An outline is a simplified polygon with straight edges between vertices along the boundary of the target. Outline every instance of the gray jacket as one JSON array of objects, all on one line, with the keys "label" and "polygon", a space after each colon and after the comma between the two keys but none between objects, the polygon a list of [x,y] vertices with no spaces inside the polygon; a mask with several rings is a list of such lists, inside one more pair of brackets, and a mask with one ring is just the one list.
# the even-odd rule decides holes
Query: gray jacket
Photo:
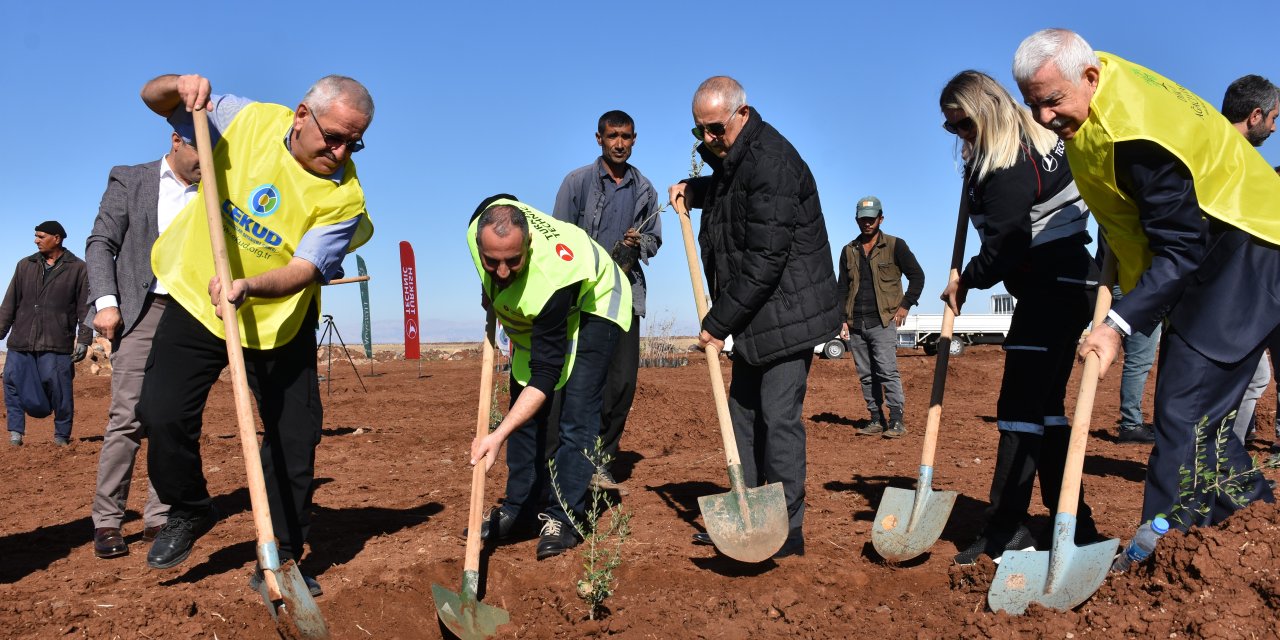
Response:
[{"label": "gray jacket", "polygon": [[[598,178],[600,158],[593,162],[569,173],[564,180],[557,195],[553,215],[557,219],[573,223],[586,231],[595,240],[605,206],[605,195]],[[649,258],[656,254],[661,244],[661,224],[659,215],[654,215],[640,230],[641,238],[639,261],[628,273],[633,295],[633,313],[639,317],[645,317],[646,281],[640,263],[648,264]],[[648,179],[642,175],[638,169],[629,165],[629,170],[633,173],[638,194],[634,211],[626,226],[635,227],[660,206],[656,191]],[[613,247],[605,246],[607,252]]]},{"label": "gray jacket", "polygon": [[160,160],[138,165],[113,167],[91,233],[86,242],[85,259],[88,264],[90,303],[105,295],[116,295],[123,324],[122,336],[132,330],[138,320],[154,277],[151,265],[151,249],[159,235],[157,213],[159,194]]}]

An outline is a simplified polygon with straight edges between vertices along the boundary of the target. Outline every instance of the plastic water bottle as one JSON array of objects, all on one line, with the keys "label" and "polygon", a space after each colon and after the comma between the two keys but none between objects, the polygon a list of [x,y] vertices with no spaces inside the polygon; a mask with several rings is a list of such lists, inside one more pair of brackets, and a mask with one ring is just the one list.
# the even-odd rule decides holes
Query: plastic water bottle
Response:
[{"label": "plastic water bottle", "polygon": [[1115,559],[1111,568],[1112,572],[1124,572],[1133,564],[1142,562],[1149,557],[1154,550],[1161,536],[1167,533],[1169,526],[1167,521],[1161,517],[1156,518],[1140,527],[1133,538],[1125,548],[1123,552]]}]

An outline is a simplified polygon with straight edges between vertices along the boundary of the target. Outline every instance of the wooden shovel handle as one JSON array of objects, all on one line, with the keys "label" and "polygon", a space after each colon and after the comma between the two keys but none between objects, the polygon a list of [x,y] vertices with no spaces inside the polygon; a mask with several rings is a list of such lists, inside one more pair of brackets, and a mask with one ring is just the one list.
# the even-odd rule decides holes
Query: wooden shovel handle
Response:
[{"label": "wooden shovel handle", "polygon": [[[937,440],[939,433],[946,378],[949,362],[950,346],[953,335],[955,315],[950,306],[945,304],[938,351],[935,362],[935,369],[921,458],[921,466],[934,467]],[[948,282],[958,280],[967,237],[968,210],[966,194],[962,188],[961,203],[958,213]]]},{"label": "wooden shovel handle", "polygon": [[[473,469],[468,524],[468,531],[464,563],[464,571],[478,571],[482,544],[481,535],[482,513],[484,506],[484,490],[487,464],[485,460],[478,460]],[[495,316],[492,310],[488,314],[486,325],[486,333],[482,345],[482,367],[476,423],[476,438],[485,437],[489,432],[489,423],[492,400],[495,352],[494,346],[495,324]],[[489,455],[497,455],[495,451]]]},{"label": "wooden shovel handle", "polygon": [[[706,355],[717,416],[728,466],[732,467],[741,463],[729,414],[726,392],[725,392],[718,351],[713,344],[707,344],[704,350]],[[696,307],[700,323],[707,313],[707,307],[702,280],[701,268],[697,257],[689,211],[684,205],[684,199],[674,206],[680,220],[691,282],[694,294]]]},{"label": "wooden shovel handle", "polygon": [[[236,307],[226,297],[232,282],[225,239],[218,184],[218,175],[214,162],[206,112],[201,107],[192,112],[201,178],[200,189],[203,193],[216,274],[222,286],[223,294],[219,306],[226,336],[226,345],[236,408],[236,416],[245,464],[248,487],[258,546],[275,541],[262,468],[254,416],[251,404]],[[272,598],[280,598],[272,571],[265,571]]]},{"label": "wooden shovel handle", "polygon": [[[1076,515],[1079,497],[1083,465],[1101,364],[1096,353],[1090,352],[1085,359],[1077,402],[1073,416],[1069,443],[1057,512]],[[1116,264],[1114,254],[1103,244],[1103,273],[1097,292],[1097,299],[1091,326],[1091,331],[1102,325],[1109,312],[1112,298],[1110,285],[1115,281]]]}]

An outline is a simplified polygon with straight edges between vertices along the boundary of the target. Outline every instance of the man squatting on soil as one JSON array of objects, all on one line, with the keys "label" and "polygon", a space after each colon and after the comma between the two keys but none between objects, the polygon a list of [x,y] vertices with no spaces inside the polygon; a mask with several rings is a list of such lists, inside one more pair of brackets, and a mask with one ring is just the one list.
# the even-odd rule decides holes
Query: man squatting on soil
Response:
[{"label": "man squatting on soil", "polygon": [[[211,529],[219,517],[207,490],[199,450],[202,415],[210,389],[228,363],[223,325],[217,303],[223,296],[246,311],[240,315],[246,369],[265,430],[260,456],[281,562],[301,560],[309,527],[316,447],[321,439],[322,411],[316,372],[316,336],[320,284],[340,275],[342,257],[368,240],[373,231],[351,155],[364,147],[362,137],[374,115],[373,99],[359,82],[343,76],[328,76],[314,83],[295,110],[228,95],[212,95],[209,81],[204,77],[164,75],[150,81],[141,89],[145,105],[171,121],[189,121],[191,109],[205,107],[212,127],[221,136],[212,151],[219,166],[230,167],[219,189],[236,238],[227,248],[238,277],[226,284],[215,278],[203,198],[192,199],[156,243],[150,259],[156,278],[173,299],[160,317],[136,413],[150,439],[148,463],[156,493],[170,508],[169,518],[147,555],[151,568],[169,568],[186,560],[196,539]],[[313,595],[320,586],[307,577]]]},{"label": "man squatting on soil", "polygon": [[[1280,94],[1275,85],[1265,78],[1255,75],[1246,75],[1230,83],[1224,95],[1221,112],[1253,147],[1260,147],[1275,130],[1277,115],[1280,111]],[[1233,429],[1234,434],[1247,446],[1256,428],[1255,419],[1256,402],[1262,396],[1271,379],[1272,363],[1264,350],[1252,378],[1247,387],[1236,416]]]},{"label": "man squatting on soil", "polygon": [[[997,81],[982,73],[966,69],[953,77],[943,89],[939,100],[946,130],[958,136],[965,169],[960,207],[977,230],[982,244],[956,279],[950,279],[940,298],[958,315],[970,289],[987,289],[1001,282],[1018,301],[1004,345],[1005,365],[996,413],[999,438],[986,525],[981,535],[954,558],[958,564],[972,564],[984,553],[995,560],[1007,549],[1022,549],[1036,544],[1026,525],[1035,478],[1039,475],[1042,502],[1052,515],[1056,512],[1070,434],[1064,403],[1078,339],[1090,320],[1099,276],[1096,264],[1088,251],[1087,210],[1074,183],[1063,143],[1036,123]],[[1082,488],[1078,508],[1077,540],[1082,543],[1096,541],[1098,534]]]},{"label": "man squatting on soil", "polygon": [[[536,553],[539,560],[558,555],[580,543],[569,516],[583,520],[588,490],[595,468],[583,452],[593,450],[600,431],[603,387],[616,345],[633,320],[629,280],[605,250],[578,227],[535,210],[511,196],[501,195],[484,200],[473,214],[466,238],[481,283],[483,307],[493,310],[512,340],[511,403],[508,413],[489,435],[472,441],[471,464],[481,461],[491,470],[503,442],[509,442],[507,453],[508,476],[504,506],[489,511],[482,525],[481,538],[504,539],[529,525],[534,514],[542,523]],[[554,415],[552,393],[560,394],[559,445],[549,453],[545,447],[549,424]],[[560,496],[553,495],[547,467],[548,455],[554,460]]]},{"label": "man squatting on soil", "polygon": [[[711,176],[691,178],[669,187],[670,200],[678,211],[703,208],[699,242],[713,305],[701,324],[700,346],[711,344],[722,350],[725,337],[734,335],[733,375],[729,391],[729,409],[746,482],[750,487],[781,481],[789,513],[789,537],[775,557],[804,554],[803,526],[806,467],[806,436],[801,413],[815,344],[834,338],[840,318],[830,247],[814,177],[794,147],[748,104],[743,87],[733,78],[718,76],[705,80],[693,95],[692,108],[699,153],[714,172]],[[706,534],[696,534],[695,539],[706,541]]]},{"label": "man squatting on soil", "polygon": [[1272,489],[1260,473],[1247,473],[1237,479],[1231,496],[1225,487],[1197,485],[1190,496],[1181,496],[1181,471],[1197,472],[1197,449],[1228,469],[1249,470],[1254,465],[1238,438],[1226,437],[1220,451],[1217,436],[1228,414],[1236,409],[1264,348],[1280,346],[1280,256],[1280,179],[1240,133],[1194,94],[1149,70],[1110,54],[1096,53],[1077,33],[1051,28],[1031,35],[1018,46],[1013,65],[1014,77],[1036,121],[1062,137],[1078,187],[1117,259],[1119,283],[1127,295],[1113,306],[1105,324],[1094,328],[1079,348],[1079,356],[1096,352],[1104,375],[1119,350],[1122,337],[1133,331],[1148,332],[1168,313],[1154,403],[1155,442],[1149,462],[1141,521],[1166,513],[1176,528],[1217,523],[1254,499],[1273,501]]},{"label": "man squatting on soil", "polygon": [[[646,281],[640,262],[647,263],[661,245],[661,221],[656,212],[661,204],[650,181],[628,162],[637,136],[633,119],[623,111],[613,110],[600,116],[595,137],[602,153],[595,161],[567,174],[557,194],[553,214],[556,219],[577,225],[602,247],[609,249],[631,284],[633,313],[630,329],[620,337],[606,376],[601,413],[601,453],[611,459],[616,458],[620,441],[635,395],[640,353],[640,318],[645,315]],[[606,466],[592,477],[592,485],[626,494],[627,490],[616,481],[610,468]]]},{"label": "man squatting on soil", "polygon": [[[905,400],[896,358],[898,329],[908,315],[909,308],[917,303],[925,282],[925,274],[904,239],[883,233],[881,228],[884,218],[881,201],[872,195],[858,200],[855,215],[860,234],[842,249],[837,274],[837,291],[842,294],[844,321],[839,332],[841,339],[850,340],[850,350],[855,361],[864,400],[870,415],[870,423],[856,431],[859,435],[882,435],[886,438],[899,438],[907,433],[903,417]],[[889,422],[886,429],[883,412],[885,403],[889,409]],[[908,288],[904,295],[901,282],[903,274],[908,278]]]},{"label": "man squatting on soil", "polygon": [[[98,467],[96,487],[91,509],[94,531],[94,554],[103,559],[129,554],[122,529],[137,452],[146,433],[134,412],[143,384],[145,368],[159,320],[172,300],[151,269],[151,250],[157,238],[197,194],[200,171],[193,130],[184,124],[170,134],[170,151],[161,159],[140,165],[112,167],[86,249],[91,299],[95,308],[93,327],[112,344],[112,397]],[[143,542],[152,543],[167,520],[169,507],[162,502],[148,479],[146,503],[143,512]]]},{"label": "man squatting on soil", "polygon": [[36,225],[34,241],[38,252],[19,260],[0,307],[0,340],[8,335],[8,351],[3,370],[4,397],[10,445],[22,446],[27,414],[39,419],[54,414],[54,445],[69,446],[74,416],[74,364],[86,356],[93,332],[81,321],[87,315],[88,286],[85,262],[63,247],[67,232],[59,222],[51,220]]}]

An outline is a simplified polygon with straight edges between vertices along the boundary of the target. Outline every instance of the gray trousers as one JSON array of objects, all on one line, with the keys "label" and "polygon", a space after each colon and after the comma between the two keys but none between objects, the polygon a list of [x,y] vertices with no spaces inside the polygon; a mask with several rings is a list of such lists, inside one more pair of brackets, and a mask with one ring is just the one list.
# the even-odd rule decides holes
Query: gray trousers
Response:
[{"label": "gray trousers", "polygon": [[896,363],[897,329],[894,325],[882,326],[877,318],[867,322],[853,322],[849,327],[851,351],[857,368],[866,406],[873,421],[883,420],[882,406],[888,404],[891,419],[901,419],[905,401],[899,372]]},{"label": "gray trousers", "polygon": [[1252,378],[1247,386],[1236,416],[1233,427],[1233,432],[1243,445],[1245,444],[1249,429],[1249,425],[1254,422],[1254,415],[1256,404],[1265,391],[1271,379],[1272,364],[1266,351],[1264,351]]},{"label": "gray trousers", "polygon": [[[166,303],[165,299],[150,295],[135,327],[120,339],[112,354],[112,398],[109,410],[109,418],[100,454],[96,487],[92,505],[92,518],[95,528],[119,528],[124,518],[137,452],[146,431],[135,416],[135,408],[140,397],[145,368],[155,332]],[[169,507],[160,501],[153,487],[148,481],[148,498],[143,511],[144,527],[162,526],[167,520]]]},{"label": "gray trousers", "polygon": [[751,488],[774,482],[782,482],[788,510],[790,531],[789,539],[802,538],[806,472],[806,433],[802,417],[803,405],[813,353],[806,351],[761,366],[753,366],[735,359],[728,397],[730,415],[746,483]]}]

